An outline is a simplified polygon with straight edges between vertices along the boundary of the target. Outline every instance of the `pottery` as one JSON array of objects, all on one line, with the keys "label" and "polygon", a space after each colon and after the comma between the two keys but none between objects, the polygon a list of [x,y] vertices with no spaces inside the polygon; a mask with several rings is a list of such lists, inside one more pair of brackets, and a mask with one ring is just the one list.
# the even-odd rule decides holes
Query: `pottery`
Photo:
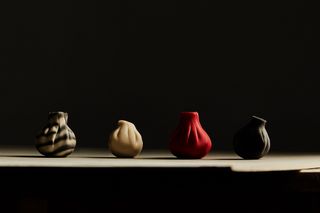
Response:
[{"label": "pottery", "polygon": [[172,154],[179,158],[194,159],[198,159],[202,158],[207,155],[210,151],[212,147],[212,143],[210,137],[202,127],[200,122],[198,112],[180,112],[180,119],[178,125],[171,135],[169,147]]},{"label": "pottery", "polygon": [[50,112],[48,118],[48,123],[36,137],[36,147],[41,154],[48,157],[65,157],[71,154],[74,150],[76,146],[76,139],[75,135],[72,131],[67,124],[68,120],[68,114],[64,112]]},{"label": "pottery", "polygon": [[269,153],[270,147],[270,139],[266,130],[265,126],[267,121],[263,119],[256,116],[252,116],[252,119],[234,135],[233,143],[235,152],[241,157],[245,159],[258,159],[264,156]]},{"label": "pottery", "polygon": [[119,120],[117,129],[114,130],[110,135],[108,143],[111,153],[118,157],[128,158],[132,158],[137,156],[138,155],[139,155],[142,150],[143,146],[143,142],[142,137],[133,123],[123,120]]}]

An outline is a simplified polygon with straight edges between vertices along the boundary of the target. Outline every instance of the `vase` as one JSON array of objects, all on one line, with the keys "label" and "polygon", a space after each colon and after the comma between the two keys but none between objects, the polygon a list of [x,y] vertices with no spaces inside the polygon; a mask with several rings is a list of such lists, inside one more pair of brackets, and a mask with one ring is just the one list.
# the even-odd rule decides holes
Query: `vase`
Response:
[{"label": "vase", "polygon": [[200,122],[198,112],[181,112],[179,121],[178,125],[171,135],[170,143],[169,145],[171,153],[178,158],[193,159],[198,159],[202,158],[208,154],[212,147],[211,139],[204,129],[202,127]]},{"label": "vase", "polygon": [[133,123],[123,120],[119,120],[117,129],[114,130],[110,135],[108,143],[111,153],[118,157],[128,158],[132,158],[137,156],[138,155],[139,155],[142,150],[143,146],[143,142],[142,137]]},{"label": "vase", "polygon": [[235,152],[241,157],[245,159],[258,159],[263,157],[269,152],[270,148],[270,139],[266,130],[265,126],[267,121],[263,119],[256,116],[252,116],[251,120],[234,135],[233,143]]},{"label": "vase", "polygon": [[65,157],[71,154],[74,150],[76,146],[76,139],[75,135],[72,131],[67,124],[68,120],[68,114],[64,112],[50,112],[48,118],[48,123],[36,137],[36,147],[41,154],[48,157]]}]

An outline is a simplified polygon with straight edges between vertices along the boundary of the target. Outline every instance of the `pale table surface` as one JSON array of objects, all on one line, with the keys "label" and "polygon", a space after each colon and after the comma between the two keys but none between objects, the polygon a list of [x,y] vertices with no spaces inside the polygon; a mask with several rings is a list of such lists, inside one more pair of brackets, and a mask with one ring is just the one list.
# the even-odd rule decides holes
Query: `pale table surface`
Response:
[{"label": "pale table surface", "polygon": [[259,160],[244,160],[232,153],[211,153],[203,159],[190,160],[184,159],[177,159],[167,151],[147,151],[143,152],[136,158],[117,158],[105,149],[84,149],[78,150],[66,158],[48,158],[41,156],[34,148],[8,148],[2,147],[0,150],[0,168],[17,167],[44,167],[48,168],[53,167],[70,168],[214,168],[227,168],[235,172],[258,172],[281,171],[299,171],[304,173],[313,172],[320,173],[320,154],[270,154]]}]

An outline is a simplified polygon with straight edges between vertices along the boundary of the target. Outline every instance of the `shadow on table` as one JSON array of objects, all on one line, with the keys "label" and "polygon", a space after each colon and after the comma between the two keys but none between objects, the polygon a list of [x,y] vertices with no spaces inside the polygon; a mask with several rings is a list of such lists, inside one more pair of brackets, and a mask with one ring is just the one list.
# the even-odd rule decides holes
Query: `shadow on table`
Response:
[{"label": "shadow on table", "polygon": [[15,157],[30,158],[47,158],[45,156],[35,155],[0,155],[0,157],[14,157],[17,158]]},{"label": "shadow on table", "polygon": [[182,159],[177,158],[174,156],[164,156],[152,157],[154,156],[147,157],[143,157],[143,156],[135,158],[118,158],[114,156],[79,156],[59,157],[50,157],[38,155],[34,154],[35,155],[0,155],[0,157],[10,157],[15,158],[19,157],[24,158],[55,158],[53,159],[62,158],[80,158],[85,159],[83,158],[94,159],[123,159],[142,160],[178,160],[182,161],[187,160],[224,160],[228,161],[243,160],[243,159],[237,157],[227,158],[218,158],[220,157],[214,158],[194,159],[187,159],[189,158]]}]

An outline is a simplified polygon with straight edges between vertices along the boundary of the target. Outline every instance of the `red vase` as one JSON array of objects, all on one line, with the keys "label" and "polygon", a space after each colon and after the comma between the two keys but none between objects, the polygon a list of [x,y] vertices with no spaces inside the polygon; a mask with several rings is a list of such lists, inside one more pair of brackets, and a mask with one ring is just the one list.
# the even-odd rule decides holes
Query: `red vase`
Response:
[{"label": "red vase", "polygon": [[170,145],[170,150],[172,154],[179,158],[186,158],[199,159],[207,155],[211,149],[212,145],[210,138],[202,127],[200,123],[199,116],[197,112],[180,112],[180,120],[178,125],[171,136]]}]

